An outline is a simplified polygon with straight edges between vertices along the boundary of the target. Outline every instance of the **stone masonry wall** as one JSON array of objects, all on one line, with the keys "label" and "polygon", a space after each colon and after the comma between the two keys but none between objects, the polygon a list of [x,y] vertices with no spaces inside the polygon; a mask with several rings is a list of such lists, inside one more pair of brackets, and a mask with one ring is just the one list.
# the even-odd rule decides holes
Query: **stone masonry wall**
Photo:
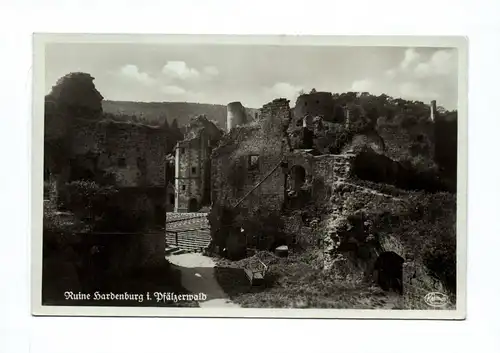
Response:
[{"label": "stone masonry wall", "polygon": [[176,177],[177,201],[176,211],[181,212],[186,212],[189,207],[189,199],[195,198],[199,204],[201,200],[202,189],[201,166],[203,157],[201,147],[202,143],[201,138],[197,138],[183,141],[179,143],[178,148],[176,152],[178,157],[178,171]]},{"label": "stone masonry wall", "polygon": [[325,121],[333,121],[334,115],[334,102],[331,93],[327,92],[317,92],[315,93],[305,94],[298,97],[294,110],[294,114],[297,119],[302,119],[305,115],[309,115],[313,117],[318,116],[322,116]]},{"label": "stone masonry wall", "polygon": [[315,156],[303,151],[297,150],[286,154],[286,159],[288,163],[288,171],[297,166],[301,166],[305,170],[306,176],[306,180],[312,181],[312,193],[313,199],[320,203],[327,201],[330,194],[329,189],[335,182],[343,180],[348,180],[352,178],[352,172],[353,162],[355,155],[348,154],[340,155],[323,155]]},{"label": "stone masonry wall", "polygon": [[149,186],[165,186],[165,172],[167,148],[166,139],[162,130],[157,128],[136,124],[103,121],[99,122],[91,122],[77,119],[73,134],[71,150],[73,157],[80,156],[90,153],[97,156],[97,168],[111,174],[115,177],[118,187]]},{"label": "stone masonry wall", "polygon": [[[226,135],[219,148],[214,151],[212,162],[213,197],[215,202],[234,205],[260,182],[264,180],[242,203],[241,207],[247,209],[251,212],[259,207],[264,206],[274,209],[280,209],[284,200],[284,176],[279,165],[283,157],[283,128],[290,116],[289,102],[284,99],[278,99],[262,107],[260,112],[259,119],[248,125],[234,128],[230,134]],[[251,166],[251,157],[256,161],[255,166]]]}]

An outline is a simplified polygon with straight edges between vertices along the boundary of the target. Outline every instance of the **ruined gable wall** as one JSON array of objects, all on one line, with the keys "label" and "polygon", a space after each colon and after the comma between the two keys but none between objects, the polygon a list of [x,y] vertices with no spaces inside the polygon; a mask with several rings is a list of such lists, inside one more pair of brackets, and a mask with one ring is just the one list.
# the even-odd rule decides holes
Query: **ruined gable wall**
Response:
[{"label": "ruined gable wall", "polygon": [[93,122],[82,120],[75,120],[71,150],[73,156],[83,155],[90,153],[97,155],[97,168],[115,175],[118,187],[154,186],[165,186],[165,157],[167,153],[167,142],[162,130],[137,124],[104,121],[98,122]]},{"label": "ruined gable wall", "polygon": [[[215,202],[233,205],[251,190],[254,186],[265,178],[281,160],[283,156],[283,124],[290,115],[289,101],[282,99],[278,99],[264,106],[261,110],[259,119],[247,126],[238,127],[232,130],[230,134],[226,136],[220,147],[213,152],[212,176],[213,194]],[[274,172],[257,188],[245,199],[241,206],[250,210],[254,210],[262,206],[279,209],[284,201],[284,176],[279,165]],[[258,168],[249,171],[248,160],[249,155],[259,155]]]}]

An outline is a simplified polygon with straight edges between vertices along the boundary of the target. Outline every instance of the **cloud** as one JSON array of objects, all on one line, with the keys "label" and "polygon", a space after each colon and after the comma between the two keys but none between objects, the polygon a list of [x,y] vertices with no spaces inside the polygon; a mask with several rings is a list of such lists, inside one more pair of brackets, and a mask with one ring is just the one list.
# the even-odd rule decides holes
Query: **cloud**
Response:
[{"label": "cloud", "polygon": [[438,50],[426,59],[413,48],[405,50],[405,54],[403,59],[398,66],[398,67],[390,69],[385,72],[388,77],[392,79],[398,76],[405,75],[410,77],[423,78],[434,76],[443,76],[455,74],[458,67],[457,57],[455,52],[451,50],[443,49]]},{"label": "cloud", "polygon": [[419,63],[415,68],[415,74],[419,77],[440,76],[444,76],[452,74],[456,72],[457,68],[457,59],[453,52],[449,50],[439,50],[434,53],[427,61]]},{"label": "cloud", "polygon": [[169,85],[171,86],[163,86],[161,89],[162,92],[168,95],[183,95],[187,93],[187,92],[184,88],[177,86]]},{"label": "cloud", "polygon": [[414,48],[410,48],[405,51],[404,59],[400,64],[401,69],[405,70],[407,69],[414,64],[414,63],[419,61],[421,56]]},{"label": "cloud", "polygon": [[129,64],[120,68],[119,73],[124,77],[137,81],[146,85],[152,85],[156,82],[155,81],[148,73],[144,72],[140,72],[139,68],[135,65]]},{"label": "cloud", "polygon": [[203,72],[207,75],[211,76],[215,76],[219,75],[219,70],[214,66],[206,66],[203,70]]},{"label": "cloud", "polygon": [[269,99],[284,98],[289,99],[294,104],[301,91],[305,90],[302,86],[296,85],[291,84],[286,82],[278,82],[271,87],[266,89],[267,96],[270,96]]},{"label": "cloud", "polygon": [[182,80],[196,79],[200,77],[200,72],[194,68],[190,68],[184,61],[170,61],[163,67],[162,72],[163,74],[170,78]]},{"label": "cloud", "polygon": [[458,58],[456,50],[440,48],[432,51],[428,49],[419,49],[411,48],[406,50],[402,59],[391,68],[387,69],[383,76],[381,84],[383,90],[387,93],[394,96],[398,95],[403,98],[424,101],[429,101],[435,99],[440,101],[443,105],[453,110],[456,105],[458,92],[457,88]]},{"label": "cloud", "polygon": [[373,81],[366,79],[362,79],[364,80],[360,80],[354,81],[351,87],[351,91],[356,92],[369,92],[374,89],[374,85]]},{"label": "cloud", "polygon": [[390,69],[385,72],[386,76],[388,76],[388,78],[393,79],[397,76],[397,69]]}]

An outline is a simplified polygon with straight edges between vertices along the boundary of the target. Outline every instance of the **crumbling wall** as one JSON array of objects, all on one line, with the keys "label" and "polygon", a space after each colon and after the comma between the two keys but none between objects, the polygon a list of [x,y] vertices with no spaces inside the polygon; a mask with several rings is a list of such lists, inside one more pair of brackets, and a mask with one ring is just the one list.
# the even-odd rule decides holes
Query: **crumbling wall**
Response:
[{"label": "crumbling wall", "polygon": [[138,124],[105,121],[93,122],[79,119],[75,121],[75,125],[73,129],[71,152],[72,158],[85,155],[92,155],[97,157],[95,168],[112,175],[118,187],[149,186],[165,186],[165,170],[166,164],[165,157],[167,153],[167,141],[161,129]]},{"label": "crumbling wall", "polygon": [[248,123],[247,113],[241,102],[232,102],[227,105],[227,119],[226,128],[228,132],[234,127]]},{"label": "crumbling wall", "polygon": [[[430,194],[423,192],[406,192],[391,186],[372,183],[352,179],[350,180],[339,180],[332,185],[330,202],[332,211],[322,219],[318,232],[323,235],[324,253],[324,269],[339,280],[346,281],[379,283],[381,272],[377,270],[377,260],[390,253],[401,260],[401,268],[390,267],[385,273],[401,274],[393,277],[398,288],[390,288],[403,294],[404,309],[429,309],[424,300],[426,293],[437,292],[448,295],[453,304],[454,261],[453,246],[455,220],[450,216],[454,211],[453,195],[448,193]],[[449,258],[442,258],[443,253],[449,254]]]},{"label": "crumbling wall", "polygon": [[375,130],[371,130],[363,133],[359,133],[353,136],[351,140],[347,145],[343,147],[342,151],[344,152],[355,153],[360,151],[367,147],[371,148],[375,152],[380,154],[384,154],[385,150],[385,146],[384,141],[380,136]]},{"label": "crumbling wall", "polygon": [[[285,155],[287,164],[287,189],[290,189],[293,176],[293,169],[298,166],[304,168],[305,174],[305,182],[303,188],[310,190],[308,202],[314,202],[317,206],[321,206],[326,202],[328,202],[331,195],[331,186],[336,182],[340,180],[348,180],[353,177],[352,168],[355,154],[333,155],[323,155],[315,156],[305,151],[296,150]],[[287,194],[288,199],[292,197],[290,194]]]},{"label": "crumbling wall", "polygon": [[176,209],[179,212],[186,212],[189,208],[189,203],[191,199],[196,199],[197,203],[199,203],[201,199],[202,186],[200,176],[200,166],[202,157],[201,144],[201,139],[198,135],[198,137],[180,142],[177,147],[176,153],[178,161],[178,169],[176,175],[177,200]]},{"label": "crumbling wall", "polygon": [[220,139],[222,131],[204,116],[198,116],[192,120],[188,127],[184,136],[184,140],[179,142],[176,148],[176,173],[175,177],[176,189],[176,212],[196,211],[202,206],[209,204],[211,200],[210,196],[211,176],[211,160],[210,158],[212,149]]},{"label": "crumbling wall", "polygon": [[294,116],[297,120],[303,118],[307,115],[312,116],[310,117],[322,116],[325,121],[334,121],[334,109],[335,107],[333,99],[332,94],[328,92],[314,92],[316,93],[304,94],[298,97],[295,105],[294,112]]},{"label": "crumbling wall", "polygon": [[376,214],[378,208],[391,207],[394,213],[403,212],[405,205],[404,200],[391,195],[382,193],[359,185],[354,181],[339,180],[332,185],[332,195],[330,201],[333,207],[332,213],[325,218],[322,226],[325,232],[324,249],[325,269],[332,272],[334,276],[341,278],[348,278],[363,281],[372,276],[377,256],[384,252],[392,251],[401,257],[405,257],[404,247],[398,238],[379,233],[377,229],[373,227],[372,216]]},{"label": "crumbling wall", "polygon": [[346,154],[344,155],[325,155],[314,157],[314,174],[318,176],[323,177],[326,183],[332,183],[339,180],[345,179],[349,179],[352,175],[351,173],[352,169],[352,162],[356,155],[350,154]]},{"label": "crumbling wall", "polygon": [[387,156],[376,153],[371,149],[367,148],[357,153],[353,161],[353,173],[357,178],[374,182],[393,185],[406,190],[425,190],[431,192],[442,191],[446,190],[450,191],[454,188],[447,183],[439,178],[437,174],[431,171],[420,171],[413,167],[408,167],[399,162],[393,160]]},{"label": "crumbling wall", "polygon": [[248,209],[250,213],[261,206],[265,206],[274,209],[280,209],[284,200],[284,177],[280,164],[283,158],[283,129],[290,115],[289,101],[282,99],[278,99],[263,106],[260,112],[259,119],[247,125],[233,128],[230,133],[226,135],[218,148],[214,152],[212,156],[212,166],[213,196],[214,202],[230,205],[234,205],[247,194],[252,191],[241,203],[241,207]]}]

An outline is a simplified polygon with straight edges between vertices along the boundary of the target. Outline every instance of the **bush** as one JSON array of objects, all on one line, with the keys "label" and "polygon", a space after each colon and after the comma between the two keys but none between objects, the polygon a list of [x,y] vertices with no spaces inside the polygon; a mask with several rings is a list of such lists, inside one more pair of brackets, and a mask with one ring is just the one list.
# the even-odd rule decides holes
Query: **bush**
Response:
[{"label": "bush", "polygon": [[208,217],[211,228],[211,233],[213,246],[218,246],[221,255],[228,255],[221,252],[230,245],[234,249],[230,250],[235,254],[240,252],[239,248],[241,244],[240,239],[245,239],[246,246],[263,250],[268,250],[273,251],[275,247],[287,244],[284,222],[279,212],[265,208],[261,208],[252,214],[243,213],[241,209],[234,209],[221,205],[214,205]]},{"label": "bush", "polygon": [[129,192],[126,190],[118,191],[114,186],[102,186],[93,181],[78,180],[67,184],[65,190],[63,197],[66,208],[73,213],[78,220],[88,225],[90,231],[111,232],[134,232],[143,230],[153,223],[155,215],[153,205],[147,196]]},{"label": "bush", "polygon": [[154,207],[148,198],[144,195],[136,197],[132,200],[128,197],[117,194],[115,199],[107,205],[102,219],[99,220],[96,225],[95,230],[99,231],[120,232],[135,232],[144,230],[154,222],[155,215],[154,212]]},{"label": "bush", "polygon": [[80,180],[67,183],[63,195],[63,202],[67,209],[74,213],[77,218],[91,225],[95,225],[104,218],[110,199],[117,191],[113,186],[101,186],[93,181]]},{"label": "bush", "polygon": [[283,220],[279,212],[261,207],[255,214],[248,216],[243,216],[239,215],[236,219],[236,222],[239,227],[243,228],[247,239],[247,244],[260,250],[266,250],[273,251],[275,247],[287,244],[284,229],[285,228]]}]

